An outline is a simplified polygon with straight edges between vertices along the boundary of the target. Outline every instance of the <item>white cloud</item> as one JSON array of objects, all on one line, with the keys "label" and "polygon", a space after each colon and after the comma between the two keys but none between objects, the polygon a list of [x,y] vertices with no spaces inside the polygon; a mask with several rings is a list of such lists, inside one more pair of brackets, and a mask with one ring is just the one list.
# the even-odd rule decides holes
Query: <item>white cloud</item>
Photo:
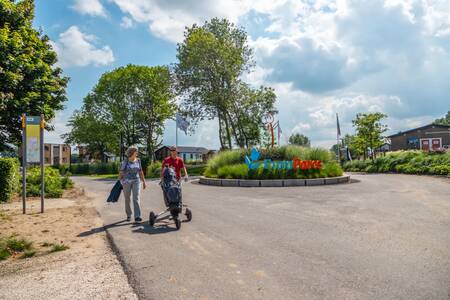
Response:
[{"label": "white cloud", "polygon": [[178,42],[182,40],[185,26],[190,26],[194,23],[202,22],[213,17],[224,17],[234,22],[238,22],[238,17],[244,14],[248,11],[249,7],[246,1],[232,0],[220,0],[216,1],[200,0],[191,1],[185,0],[174,0],[170,1],[160,0],[112,0],[122,11],[130,16],[135,22],[148,24],[150,31],[157,37],[173,42]]},{"label": "white cloud", "polygon": [[134,23],[132,19],[126,16],[125,16],[123,17],[122,18],[122,22],[121,20],[120,26],[123,28],[130,28],[134,27]]},{"label": "white cloud", "polygon": [[58,64],[63,67],[80,66],[86,66],[92,64],[96,66],[111,64],[114,60],[113,52],[109,46],[104,46],[100,48],[96,47],[93,43],[98,39],[93,35],[84,34],[80,31],[77,26],[71,26],[69,29],[59,35],[59,40],[51,43],[58,55]]},{"label": "white cloud", "polygon": [[56,143],[56,144],[64,142],[61,136],[63,134],[67,133],[71,130],[70,129],[67,125],[67,117],[72,115],[72,111],[61,111],[56,113],[55,118],[48,122],[54,127],[54,131],[45,132],[45,136],[44,139],[46,143]]},{"label": "white cloud", "polygon": [[98,16],[105,17],[107,16],[106,11],[103,6],[99,0],[75,0],[73,6],[72,4],[71,8],[82,14],[86,14],[92,16]]}]

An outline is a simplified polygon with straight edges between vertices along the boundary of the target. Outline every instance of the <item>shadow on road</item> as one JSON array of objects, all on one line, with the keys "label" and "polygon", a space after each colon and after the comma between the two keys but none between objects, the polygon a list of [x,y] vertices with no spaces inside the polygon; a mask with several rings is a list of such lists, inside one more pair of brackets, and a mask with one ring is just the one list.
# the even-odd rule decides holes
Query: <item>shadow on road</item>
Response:
[{"label": "shadow on road", "polygon": [[102,232],[110,228],[118,227],[123,226],[132,225],[135,223],[130,222],[125,219],[120,221],[106,225],[105,225],[101,227],[93,228],[88,231],[83,232],[77,235],[77,237],[85,237],[94,234]]},{"label": "shadow on road", "polygon": [[[165,222],[160,225],[156,226],[151,226],[145,223],[146,224],[137,224],[136,228],[138,226],[140,227],[133,230],[131,231],[134,233],[143,233],[152,235],[157,234],[161,234],[176,231],[175,224],[171,222]],[[171,225],[173,226],[168,226]]]}]

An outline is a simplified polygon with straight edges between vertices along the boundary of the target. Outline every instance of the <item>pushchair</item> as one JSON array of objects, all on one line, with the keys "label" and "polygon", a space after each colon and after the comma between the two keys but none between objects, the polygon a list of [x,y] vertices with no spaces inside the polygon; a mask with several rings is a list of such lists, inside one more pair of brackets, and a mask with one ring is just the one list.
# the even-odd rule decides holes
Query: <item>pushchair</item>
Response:
[{"label": "pushchair", "polygon": [[191,221],[192,217],[192,212],[185,204],[184,206],[182,202],[181,181],[177,180],[174,170],[170,167],[166,166],[163,171],[163,177],[160,183],[163,192],[164,202],[166,206],[166,210],[163,211],[156,215],[153,211],[150,212],[149,217],[149,225],[152,226],[158,221],[166,219],[173,219],[175,223],[177,229],[181,229],[181,221],[179,217],[180,214],[183,214],[183,207],[184,209],[184,214],[188,220],[186,221]]}]

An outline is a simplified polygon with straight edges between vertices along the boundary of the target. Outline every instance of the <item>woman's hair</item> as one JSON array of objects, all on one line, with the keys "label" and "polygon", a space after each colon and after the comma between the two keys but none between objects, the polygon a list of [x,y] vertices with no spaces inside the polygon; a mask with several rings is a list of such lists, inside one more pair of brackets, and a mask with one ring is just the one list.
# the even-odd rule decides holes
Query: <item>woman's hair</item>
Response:
[{"label": "woman's hair", "polygon": [[134,154],[134,153],[138,151],[138,148],[135,146],[131,146],[127,149],[126,153],[127,157],[129,157]]}]

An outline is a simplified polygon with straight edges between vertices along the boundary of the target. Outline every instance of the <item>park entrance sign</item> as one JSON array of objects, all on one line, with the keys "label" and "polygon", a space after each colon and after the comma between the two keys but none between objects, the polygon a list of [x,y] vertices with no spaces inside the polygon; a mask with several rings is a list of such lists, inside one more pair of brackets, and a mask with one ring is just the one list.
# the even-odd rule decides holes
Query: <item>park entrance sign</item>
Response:
[{"label": "park entrance sign", "polygon": [[41,169],[41,213],[44,213],[44,195],[45,191],[44,182],[44,116],[27,116],[23,113],[22,118],[22,189],[23,214],[26,214],[26,171],[28,163],[35,165],[40,165]]},{"label": "park entrance sign", "polygon": [[250,157],[245,156],[245,162],[247,165],[249,170],[257,170],[262,165],[264,169],[269,170],[300,170],[298,169],[305,170],[315,169],[317,170],[322,168],[322,162],[318,160],[302,160],[298,159],[290,160],[274,161],[269,158],[264,159],[264,161],[258,161],[261,155],[259,151],[255,148],[253,148],[250,153]]}]

